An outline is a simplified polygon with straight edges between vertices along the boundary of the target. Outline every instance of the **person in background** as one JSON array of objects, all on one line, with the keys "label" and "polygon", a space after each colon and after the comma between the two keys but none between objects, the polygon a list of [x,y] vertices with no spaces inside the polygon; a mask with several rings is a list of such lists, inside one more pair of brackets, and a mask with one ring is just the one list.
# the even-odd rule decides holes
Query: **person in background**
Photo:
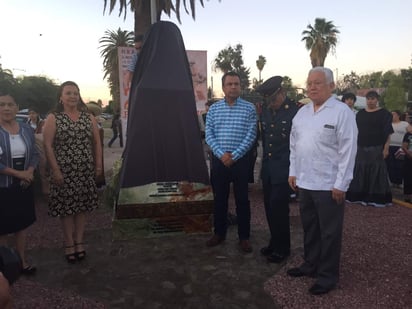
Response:
[{"label": "person in background", "polygon": [[40,158],[38,168],[38,174],[40,179],[41,185],[41,189],[43,196],[47,197],[49,193],[48,171],[47,162],[44,150],[43,143],[43,134],[42,134],[44,123],[45,123],[43,119],[41,119],[40,115],[34,107],[30,107],[28,113],[29,117],[27,123],[33,128],[35,135],[36,145],[40,154]]},{"label": "person in background", "polygon": [[39,161],[39,154],[35,143],[34,130],[26,123],[20,123],[16,121],[16,115],[18,111],[18,106],[13,96],[6,93],[0,93],[0,244],[7,245],[7,234],[14,234],[16,241],[16,249],[19,254],[22,261],[22,274],[27,275],[31,275],[36,272],[36,268],[28,263],[25,255],[26,239],[26,229],[36,221],[35,210],[33,185],[34,175],[34,171]]},{"label": "person in background", "polygon": [[270,78],[257,88],[257,92],[261,93],[264,96],[265,102],[262,112],[260,124],[263,149],[262,167],[261,174],[263,189],[265,211],[270,233],[270,240],[267,246],[262,248],[260,251],[262,255],[266,256],[268,261],[274,263],[280,263],[286,259],[290,254],[290,232],[289,209],[290,190],[288,182],[289,168],[289,142],[292,120],[298,110],[297,104],[286,96],[286,91],[282,86],[283,77],[279,76],[275,76]]},{"label": "person in background", "polygon": [[53,217],[59,217],[62,223],[65,245],[65,257],[68,263],[74,263],[78,260],[83,260],[86,256],[83,241],[86,218],[86,213],[98,207],[98,196],[95,178],[102,176],[102,149],[99,134],[99,130],[95,118],[85,110],[85,105],[81,98],[78,85],[71,81],[65,81],[58,89],[58,102],[54,111],[47,116],[44,133],[44,145],[51,172],[51,179],[49,203],[49,215]]},{"label": "person in background", "polygon": [[365,206],[384,207],[392,204],[392,195],[388,178],[388,173],[385,160],[389,153],[389,148],[390,136],[393,132],[392,121],[392,114],[385,109],[379,107],[378,102],[379,96],[377,92],[373,90],[366,93],[367,106],[356,114],[356,119],[358,130],[358,146],[355,166],[353,178],[346,196],[348,202],[353,203],[359,203]]},{"label": "person in background", "polygon": [[28,110],[28,119],[27,123],[32,127],[35,133],[36,134],[40,134],[42,133],[42,129],[44,124],[44,120],[42,119],[41,118],[38,112],[35,108],[31,107]]},{"label": "person in background", "polygon": [[205,243],[209,247],[213,247],[222,243],[226,237],[227,228],[228,198],[232,181],[236,203],[236,210],[238,227],[239,247],[245,253],[253,252],[249,241],[250,233],[250,204],[248,196],[248,181],[249,159],[247,153],[254,143],[256,136],[256,112],[253,104],[240,98],[241,88],[240,76],[234,72],[226,72],[222,78],[222,85],[225,98],[213,104],[208,111],[206,118],[206,141],[213,153],[211,163],[211,182],[214,194],[214,235]]},{"label": "person in background", "polygon": [[354,105],[356,101],[356,95],[350,92],[348,93],[343,94],[342,99],[341,98],[342,102],[343,102],[348,105],[349,109],[350,108],[356,115],[357,111],[354,107]]},{"label": "person in background", "polygon": [[120,113],[119,115],[118,113],[114,115],[112,119],[111,127],[113,134],[112,138],[111,139],[108,144],[109,149],[110,148],[116,139],[119,137],[120,145],[120,147],[123,147],[122,125],[121,123],[120,115]]},{"label": "person in background", "polygon": [[130,89],[130,86],[133,76],[137,62],[139,54],[143,44],[143,40],[144,36],[142,35],[136,35],[134,40],[134,44],[135,52],[132,57],[131,62],[129,63],[125,77],[125,81],[126,89]]},{"label": "person in background", "polygon": [[290,138],[290,153],[289,184],[293,190],[299,189],[299,205],[304,234],[304,262],[298,267],[287,269],[287,275],[294,277],[310,276],[316,278],[314,283],[308,290],[310,294],[315,295],[325,294],[335,288],[339,280],[339,275],[345,200],[345,193],[349,186],[353,173],[356,153],[357,129],[354,114],[345,104],[335,98],[332,93],[335,88],[332,69],[322,67],[314,67],[309,72],[307,80],[307,93],[312,102],[300,108],[293,120]]},{"label": "person in background", "polygon": [[390,181],[393,187],[401,187],[403,180],[403,165],[404,153],[402,149],[402,144],[404,136],[409,125],[409,123],[405,121],[401,121],[402,113],[398,110],[393,110],[392,113],[392,126],[394,133],[390,135],[389,150],[388,156],[385,160],[388,171]]},{"label": "person in background", "polygon": [[411,203],[412,199],[412,132],[408,132],[404,135],[402,145],[402,149],[405,154],[403,170],[404,182],[403,192],[404,194],[404,198],[406,202]]}]

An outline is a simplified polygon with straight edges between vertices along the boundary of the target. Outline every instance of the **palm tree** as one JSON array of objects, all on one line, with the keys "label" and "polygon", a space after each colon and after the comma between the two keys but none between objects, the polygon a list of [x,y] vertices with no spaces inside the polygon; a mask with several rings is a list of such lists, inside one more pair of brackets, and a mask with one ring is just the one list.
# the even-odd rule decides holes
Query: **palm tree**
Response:
[{"label": "palm tree", "polygon": [[241,44],[237,44],[235,47],[229,46],[225,49],[221,50],[213,61],[214,71],[220,70],[224,73],[231,71],[237,72],[240,75],[242,90],[248,89],[250,82],[249,77],[250,73],[250,69],[245,67],[242,54],[243,50],[243,46]]},{"label": "palm tree", "polygon": [[107,79],[109,84],[110,92],[115,103],[114,110],[118,110],[120,99],[119,71],[118,54],[118,47],[133,46],[134,41],[134,37],[133,32],[122,30],[120,28],[116,31],[106,30],[104,35],[99,41],[101,51],[100,54],[103,59],[103,68],[104,74],[103,79]]},{"label": "palm tree", "polygon": [[332,21],[327,21],[323,18],[316,18],[314,26],[313,27],[310,23],[307,27],[308,30],[304,30],[302,33],[303,36],[302,41],[305,41],[305,46],[307,50],[310,50],[310,56],[312,67],[323,66],[327,55],[331,50],[333,54],[338,40],[337,35],[340,33]]},{"label": "palm tree", "polygon": [[266,63],[266,58],[264,56],[260,55],[259,55],[258,59],[256,61],[256,65],[259,71],[259,83],[261,80],[261,72],[263,69]]},{"label": "palm tree", "polygon": [[[144,35],[149,28],[151,24],[151,9],[149,0],[136,0],[132,1],[128,0],[110,0],[109,11],[110,15],[117,3],[120,5],[119,16],[123,13],[125,18],[126,16],[127,9],[129,5],[131,11],[134,12],[135,25],[134,26],[134,31],[136,35]],[[174,11],[177,19],[181,24],[180,15],[180,7],[182,1],[186,13],[190,13],[188,12],[187,1],[190,6],[191,15],[195,20],[195,0],[184,1],[178,0],[173,1],[171,0],[156,0],[157,16],[157,21],[159,21],[161,16],[162,12],[164,12],[170,17],[172,11]],[[104,0],[104,11],[107,9],[108,0]],[[200,4],[204,7],[204,0],[199,0]]]}]

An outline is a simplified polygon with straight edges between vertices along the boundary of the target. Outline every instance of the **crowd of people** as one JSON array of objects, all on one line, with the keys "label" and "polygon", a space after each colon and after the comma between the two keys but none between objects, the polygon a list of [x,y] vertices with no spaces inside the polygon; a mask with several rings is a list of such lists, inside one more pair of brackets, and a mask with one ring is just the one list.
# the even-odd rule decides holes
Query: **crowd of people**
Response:
[{"label": "crowd of people", "polygon": [[[410,202],[412,197],[412,128],[397,110],[390,112],[379,106],[379,94],[373,89],[366,94],[367,107],[358,111],[353,107],[357,97],[351,93],[344,94],[340,101],[334,94],[335,84],[332,70],[316,66],[309,71],[307,81],[307,93],[311,102],[302,106],[289,98],[281,76],[271,77],[256,89],[264,99],[259,113],[253,104],[241,98],[241,77],[235,72],[226,72],[222,78],[223,99],[208,105],[208,112],[204,116],[204,136],[208,149],[206,158],[210,160],[210,180],[214,195],[213,226],[215,231],[205,245],[212,248],[225,242],[228,226],[228,201],[232,183],[236,210],[236,219],[240,250],[246,254],[254,251],[250,239],[250,226],[251,214],[248,183],[253,181],[253,169],[257,154],[258,140],[262,143],[262,164],[260,173],[265,211],[270,235],[266,246],[260,249],[260,253],[271,263],[283,263],[290,254],[289,202],[291,193],[297,193],[304,235],[304,264],[287,270],[290,277],[310,276],[317,279],[308,291],[314,295],[324,294],[335,288],[339,280],[339,269],[345,201],[378,207],[386,207],[392,204],[391,186],[403,187],[406,201]],[[34,107],[30,109],[28,123],[15,121],[19,107],[12,93],[0,92],[0,245],[8,246],[7,236],[14,233],[16,250],[21,258],[21,274],[32,275],[37,271],[25,256],[26,229],[35,222],[34,189],[35,169],[39,170],[42,193],[47,196],[49,215],[60,219],[64,244],[63,255],[67,263],[74,264],[86,259],[84,236],[86,213],[98,208],[98,179],[104,179],[102,130],[96,119],[96,113],[83,102],[78,85],[70,80],[60,85],[55,107],[43,121]],[[109,148],[120,135],[120,146],[123,146],[119,116],[114,116],[112,123],[113,137],[108,144]],[[10,288],[0,272],[1,293]]]},{"label": "crowd of people", "polygon": [[304,232],[304,264],[286,271],[290,277],[316,277],[315,284],[308,289],[312,295],[324,294],[335,288],[339,280],[340,255],[345,202],[381,207],[391,206],[392,200],[391,186],[403,186],[406,201],[411,201],[412,130],[410,124],[399,121],[400,111],[390,112],[379,106],[379,94],[373,89],[366,94],[367,106],[359,111],[355,108],[356,94],[346,92],[340,100],[333,93],[335,86],[332,70],[322,67],[315,67],[309,71],[307,82],[307,94],[311,101],[307,104],[299,104],[289,99],[282,85],[282,76],[273,76],[256,89],[263,97],[263,104],[258,113],[258,125],[253,129],[254,119],[251,108],[246,108],[245,101],[239,98],[240,88],[240,77],[234,73],[226,73],[221,80],[225,98],[208,107],[208,112],[203,115],[205,126],[205,140],[211,154],[211,182],[214,193],[214,235],[205,243],[209,247],[218,246],[226,240],[229,187],[232,182],[239,225],[238,224],[239,247],[245,254],[253,251],[249,241],[250,231],[250,209],[246,187],[248,177],[246,165],[253,166],[254,159],[253,154],[254,139],[259,135],[262,142],[262,162],[260,174],[263,190],[263,198],[270,235],[268,245],[260,249],[260,253],[271,263],[282,263],[290,254],[289,204],[291,189],[298,193],[301,219]]},{"label": "crowd of people", "polygon": [[[64,244],[64,257],[68,263],[73,264],[86,259],[86,252],[83,240],[86,218],[86,213],[98,207],[98,199],[96,179],[101,178],[103,173],[102,144],[96,119],[87,108],[80,95],[80,90],[76,83],[68,81],[59,86],[56,106],[48,115],[45,120],[41,120],[37,111],[30,109],[28,123],[17,122],[16,117],[19,107],[12,94],[1,90],[0,95],[0,196],[1,200],[0,213],[0,244],[5,247],[10,243],[8,236],[12,234],[15,236],[15,246],[21,261],[21,275],[34,275],[38,269],[30,263],[25,254],[26,240],[26,229],[36,221],[34,191],[35,170],[40,166],[41,179],[48,174],[48,180],[41,180],[42,193],[47,195],[50,216],[59,218],[62,225]],[[5,281],[0,267],[0,302],[6,308],[11,305],[8,296],[9,283]]]}]

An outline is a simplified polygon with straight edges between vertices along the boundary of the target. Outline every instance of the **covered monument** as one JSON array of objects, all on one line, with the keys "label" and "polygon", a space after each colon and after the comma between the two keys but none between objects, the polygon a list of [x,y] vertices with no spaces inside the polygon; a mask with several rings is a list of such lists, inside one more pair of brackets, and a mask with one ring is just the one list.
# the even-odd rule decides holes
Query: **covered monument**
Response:
[{"label": "covered monument", "polygon": [[126,145],[119,177],[119,192],[115,209],[115,219],[147,218],[150,222],[158,224],[166,219],[179,222],[183,229],[190,229],[196,224],[204,225],[208,220],[213,207],[213,197],[200,134],[190,68],[183,40],[180,31],[176,25],[170,22],[161,21],[154,24],[146,34],[134,73],[130,93]]}]

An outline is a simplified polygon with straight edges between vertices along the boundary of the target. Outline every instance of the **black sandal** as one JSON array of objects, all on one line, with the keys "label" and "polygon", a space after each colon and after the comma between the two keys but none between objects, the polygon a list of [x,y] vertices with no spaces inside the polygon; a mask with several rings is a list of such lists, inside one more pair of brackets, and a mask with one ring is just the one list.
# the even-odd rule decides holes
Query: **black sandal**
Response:
[{"label": "black sandal", "polygon": [[[65,254],[65,258],[66,260],[69,264],[73,264],[76,263],[77,257],[76,252],[72,252],[74,253]],[[65,249],[74,248],[75,246],[73,245],[71,246],[65,246]]]},{"label": "black sandal", "polygon": [[[76,251],[75,254],[76,259],[80,261],[85,259],[86,257],[86,251],[84,250],[80,251]],[[82,243],[76,243],[75,245],[76,247],[81,245],[85,245]]]}]

